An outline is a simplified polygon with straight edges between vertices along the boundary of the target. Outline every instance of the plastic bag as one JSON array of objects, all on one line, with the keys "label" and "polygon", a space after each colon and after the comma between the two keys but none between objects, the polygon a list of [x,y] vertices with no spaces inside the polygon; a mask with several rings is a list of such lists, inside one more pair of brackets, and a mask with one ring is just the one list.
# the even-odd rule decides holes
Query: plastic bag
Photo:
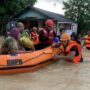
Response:
[{"label": "plastic bag", "polygon": [[21,37],[19,40],[21,45],[27,48],[31,48],[33,43],[28,37]]}]

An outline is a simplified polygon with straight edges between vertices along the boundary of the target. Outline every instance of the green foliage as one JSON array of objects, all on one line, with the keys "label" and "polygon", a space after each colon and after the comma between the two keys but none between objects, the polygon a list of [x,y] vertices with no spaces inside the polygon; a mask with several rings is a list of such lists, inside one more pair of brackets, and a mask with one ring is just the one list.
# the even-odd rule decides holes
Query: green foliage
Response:
[{"label": "green foliage", "polygon": [[0,0],[0,28],[2,28],[2,27],[5,23],[7,20],[11,18],[22,10],[28,6],[32,6],[36,3],[34,2],[37,2],[37,0]]},{"label": "green foliage", "polygon": [[65,16],[77,22],[78,24],[78,32],[82,32],[86,30],[84,29],[89,29],[90,27],[90,26],[88,28],[88,23],[90,25],[90,22],[87,21],[90,20],[90,0],[68,0],[65,2],[63,2],[64,6],[65,14]]},{"label": "green foliage", "polygon": [[4,0],[3,3],[0,4],[0,14],[6,15],[4,14],[12,16],[13,15],[17,14],[19,11],[28,6],[33,6],[37,0]]}]

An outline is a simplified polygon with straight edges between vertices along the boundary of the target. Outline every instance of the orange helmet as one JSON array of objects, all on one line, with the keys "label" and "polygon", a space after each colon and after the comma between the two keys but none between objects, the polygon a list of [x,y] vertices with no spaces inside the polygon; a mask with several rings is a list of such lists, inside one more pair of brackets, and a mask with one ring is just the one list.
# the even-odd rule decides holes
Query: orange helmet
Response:
[{"label": "orange helmet", "polygon": [[65,33],[61,35],[60,41],[65,41],[70,40],[70,35],[66,33]]},{"label": "orange helmet", "polygon": [[47,19],[49,20],[46,20],[45,24],[48,26],[50,26],[50,27],[54,25],[54,23],[52,19]]}]

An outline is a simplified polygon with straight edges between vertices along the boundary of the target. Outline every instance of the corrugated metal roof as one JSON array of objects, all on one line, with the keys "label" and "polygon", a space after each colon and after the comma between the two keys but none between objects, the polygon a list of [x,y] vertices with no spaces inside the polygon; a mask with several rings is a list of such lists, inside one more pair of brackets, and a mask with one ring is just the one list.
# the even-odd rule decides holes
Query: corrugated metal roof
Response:
[{"label": "corrugated metal roof", "polygon": [[44,10],[34,7],[28,7],[26,8],[17,15],[16,17],[18,17],[28,11],[32,9],[33,10],[42,14],[48,18],[52,18],[54,20],[61,22],[66,22],[73,23],[77,23],[73,21],[60,14],[55,13],[48,11]]}]

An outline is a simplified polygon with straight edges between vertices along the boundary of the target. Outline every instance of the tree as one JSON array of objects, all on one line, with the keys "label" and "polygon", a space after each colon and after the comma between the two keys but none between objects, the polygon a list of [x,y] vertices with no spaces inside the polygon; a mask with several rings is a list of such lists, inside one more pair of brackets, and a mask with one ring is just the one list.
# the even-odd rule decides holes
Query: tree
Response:
[{"label": "tree", "polygon": [[11,18],[22,10],[28,6],[32,6],[36,3],[34,2],[37,2],[37,0],[0,0],[0,29],[2,29],[2,28],[5,24],[6,21]]},{"label": "tree", "polygon": [[90,26],[88,28],[87,25],[87,21],[89,25],[90,25],[90,22],[88,22],[90,19],[90,0],[69,0],[67,1],[62,3],[64,4],[65,16],[77,22],[78,24],[78,33],[84,32],[83,31],[83,30],[86,31],[84,30],[90,28]]}]

